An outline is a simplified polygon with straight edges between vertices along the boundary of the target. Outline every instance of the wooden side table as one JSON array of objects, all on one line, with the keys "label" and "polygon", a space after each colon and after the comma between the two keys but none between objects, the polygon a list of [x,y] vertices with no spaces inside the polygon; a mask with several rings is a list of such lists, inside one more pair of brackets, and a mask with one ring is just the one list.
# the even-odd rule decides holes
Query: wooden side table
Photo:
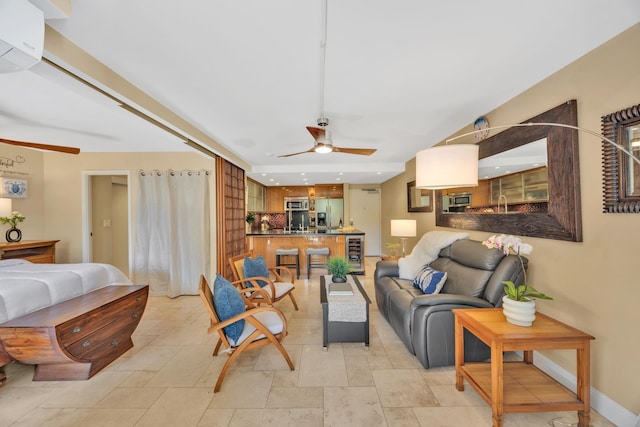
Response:
[{"label": "wooden side table", "polygon": [[[464,391],[463,379],[467,380],[481,396],[492,408],[494,427],[502,426],[504,412],[512,412],[578,411],[578,427],[588,427],[590,420],[590,342],[594,337],[540,313],[536,313],[536,319],[531,327],[523,327],[510,324],[506,321],[501,308],[493,309],[454,309],[455,321],[455,346],[456,390]],[[557,382],[533,365],[533,350],[574,349],[577,353],[577,394]],[[491,347],[491,362],[464,363],[464,328]],[[503,351],[523,350],[524,356],[523,361],[503,362]]]}]

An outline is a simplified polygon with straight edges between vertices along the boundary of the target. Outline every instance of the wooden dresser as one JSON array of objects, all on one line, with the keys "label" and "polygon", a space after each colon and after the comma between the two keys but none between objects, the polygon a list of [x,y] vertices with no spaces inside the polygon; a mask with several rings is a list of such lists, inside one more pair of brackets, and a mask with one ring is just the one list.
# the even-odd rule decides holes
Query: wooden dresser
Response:
[{"label": "wooden dresser", "polygon": [[24,241],[13,243],[0,243],[0,259],[25,259],[34,263],[55,263],[55,245],[60,240],[34,240],[30,241]]}]

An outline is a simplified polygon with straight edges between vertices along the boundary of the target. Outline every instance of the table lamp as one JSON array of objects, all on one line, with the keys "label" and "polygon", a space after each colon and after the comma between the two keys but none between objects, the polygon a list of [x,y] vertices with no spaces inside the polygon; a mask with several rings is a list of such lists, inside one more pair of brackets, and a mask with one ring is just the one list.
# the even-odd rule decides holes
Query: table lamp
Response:
[{"label": "table lamp", "polygon": [[416,237],[416,220],[400,219],[391,219],[391,235],[394,237],[401,237],[402,257],[406,256],[405,255],[405,244],[408,237]]},{"label": "table lamp", "polygon": [[12,199],[8,198],[0,198],[0,217],[7,217],[11,216],[12,208]]}]

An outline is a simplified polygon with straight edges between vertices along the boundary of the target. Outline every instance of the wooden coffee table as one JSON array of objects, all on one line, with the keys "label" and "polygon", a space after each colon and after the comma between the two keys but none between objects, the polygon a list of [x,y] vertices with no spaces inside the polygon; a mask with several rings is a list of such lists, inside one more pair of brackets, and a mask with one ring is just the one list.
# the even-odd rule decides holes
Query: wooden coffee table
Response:
[{"label": "wooden coffee table", "polygon": [[[578,426],[588,427],[590,420],[590,342],[594,337],[540,313],[536,313],[536,319],[531,327],[516,326],[506,321],[501,308],[491,309],[454,309],[455,321],[455,346],[456,390],[464,391],[463,379],[467,380],[481,396],[492,408],[494,427],[502,426],[504,412],[512,412],[578,411]],[[552,349],[574,349],[577,353],[577,394],[571,391],[533,365],[533,350],[550,350]],[[487,363],[464,363],[464,328],[491,347],[491,361]],[[524,356],[523,361],[503,362],[503,351],[523,350]]]}]

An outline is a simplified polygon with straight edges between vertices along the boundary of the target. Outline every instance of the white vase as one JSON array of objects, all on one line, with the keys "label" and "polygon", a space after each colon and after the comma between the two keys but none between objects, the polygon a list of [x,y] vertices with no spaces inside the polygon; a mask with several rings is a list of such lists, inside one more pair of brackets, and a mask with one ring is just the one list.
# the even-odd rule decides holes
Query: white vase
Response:
[{"label": "white vase", "polygon": [[531,326],[533,321],[535,320],[535,300],[519,301],[515,301],[503,295],[503,312],[508,322],[520,326]]}]

